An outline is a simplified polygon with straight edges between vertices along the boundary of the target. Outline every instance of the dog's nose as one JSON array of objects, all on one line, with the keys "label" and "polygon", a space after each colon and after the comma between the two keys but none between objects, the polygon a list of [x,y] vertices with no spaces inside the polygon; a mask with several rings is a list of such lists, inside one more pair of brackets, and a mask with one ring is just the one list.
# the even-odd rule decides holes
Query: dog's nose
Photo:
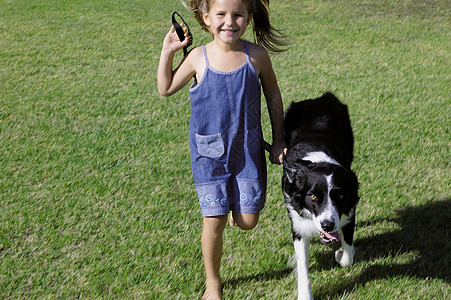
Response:
[{"label": "dog's nose", "polygon": [[328,220],[325,220],[321,221],[321,226],[324,231],[329,232],[334,230],[335,228],[335,223],[332,221]]}]

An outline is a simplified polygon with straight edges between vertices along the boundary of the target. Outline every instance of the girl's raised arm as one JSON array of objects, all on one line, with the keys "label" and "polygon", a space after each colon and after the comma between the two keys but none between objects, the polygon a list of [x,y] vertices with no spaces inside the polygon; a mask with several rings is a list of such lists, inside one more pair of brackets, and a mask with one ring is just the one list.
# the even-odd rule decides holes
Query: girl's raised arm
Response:
[{"label": "girl's raised arm", "polygon": [[180,65],[174,70],[172,70],[173,59],[176,52],[180,50],[188,44],[189,40],[186,27],[184,29],[186,37],[182,43],[177,35],[173,25],[164,39],[160,59],[157,77],[158,90],[161,96],[169,96],[175,93],[188,83],[191,78],[195,73],[195,71],[189,61],[189,55],[183,59]]}]

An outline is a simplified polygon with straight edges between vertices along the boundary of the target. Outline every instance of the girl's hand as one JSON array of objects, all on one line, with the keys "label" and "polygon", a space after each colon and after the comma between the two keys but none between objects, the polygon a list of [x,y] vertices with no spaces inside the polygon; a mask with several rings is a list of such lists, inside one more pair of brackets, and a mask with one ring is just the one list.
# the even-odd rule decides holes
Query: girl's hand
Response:
[{"label": "girl's hand", "polygon": [[282,164],[283,162],[283,158],[287,151],[286,145],[284,141],[282,140],[278,141],[273,141],[273,143],[271,147],[271,152],[269,157],[272,164]]},{"label": "girl's hand", "polygon": [[184,31],[185,39],[181,42],[177,34],[173,25],[171,27],[163,42],[163,51],[165,51],[169,53],[174,53],[178,51],[184,47],[189,43],[189,37],[187,31],[188,31],[186,27],[183,27],[183,23],[179,24],[181,25]]}]

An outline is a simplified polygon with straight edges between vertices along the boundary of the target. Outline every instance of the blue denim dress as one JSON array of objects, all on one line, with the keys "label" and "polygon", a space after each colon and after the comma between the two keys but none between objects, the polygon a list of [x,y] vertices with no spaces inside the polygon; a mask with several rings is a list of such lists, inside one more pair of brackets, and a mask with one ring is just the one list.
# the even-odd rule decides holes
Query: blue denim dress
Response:
[{"label": "blue denim dress", "polygon": [[256,213],[262,210],[264,206],[266,193],[266,163],[264,154],[261,124],[261,85],[257,74],[250,60],[248,43],[246,41],[246,62],[238,68],[229,72],[225,72],[214,69],[209,65],[207,54],[204,45],[202,49],[206,62],[206,69],[202,78],[198,84],[193,84],[190,89],[191,103],[190,140],[192,172],[203,216],[217,216],[227,214],[231,211],[246,213]]}]

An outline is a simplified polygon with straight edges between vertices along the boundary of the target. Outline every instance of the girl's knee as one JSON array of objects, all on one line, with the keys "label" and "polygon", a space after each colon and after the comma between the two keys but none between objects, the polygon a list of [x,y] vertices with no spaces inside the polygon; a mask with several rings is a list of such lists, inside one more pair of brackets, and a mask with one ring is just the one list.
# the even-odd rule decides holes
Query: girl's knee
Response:
[{"label": "girl's knee", "polygon": [[256,227],[257,224],[259,219],[259,213],[250,213],[252,214],[246,213],[240,213],[232,212],[233,217],[237,226],[243,230],[251,230]]},{"label": "girl's knee", "polygon": [[227,215],[222,215],[220,216],[208,217],[204,217],[203,220],[204,230],[206,230],[212,232],[222,233],[225,227],[227,220]]}]

